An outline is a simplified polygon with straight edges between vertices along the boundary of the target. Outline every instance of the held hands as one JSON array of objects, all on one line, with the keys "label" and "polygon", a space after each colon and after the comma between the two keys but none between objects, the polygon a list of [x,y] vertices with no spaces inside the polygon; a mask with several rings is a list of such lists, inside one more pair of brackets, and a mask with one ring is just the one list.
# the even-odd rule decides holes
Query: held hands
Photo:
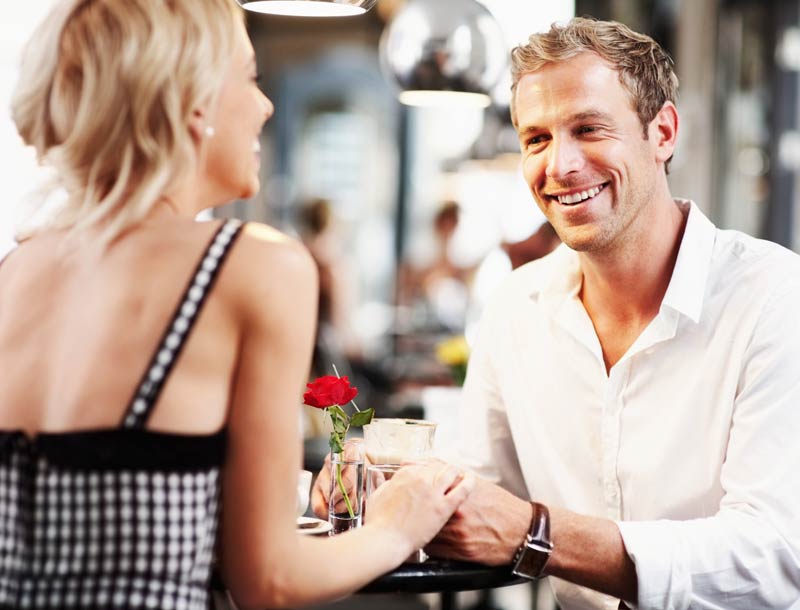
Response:
[{"label": "held hands", "polygon": [[395,473],[390,480],[378,487],[367,501],[366,518],[369,525],[376,525],[383,529],[396,531],[410,542],[410,550],[421,548],[429,542],[470,494],[476,478],[470,473],[464,474],[460,469],[437,460],[421,464],[406,465]]},{"label": "held hands", "polygon": [[532,509],[529,503],[485,480],[475,477],[474,490],[453,515],[448,522],[425,549],[430,556],[483,563],[490,565],[506,565],[511,563],[515,553],[528,531],[532,514]]},{"label": "held hands", "polygon": [[[461,470],[438,460],[432,460],[423,464],[406,465],[393,475],[392,479],[379,487],[368,500],[366,511],[366,523],[377,524],[381,527],[397,530],[405,536],[410,536],[411,550],[420,548],[429,542],[473,490],[476,479],[472,474],[463,474]],[[328,456],[316,480],[311,496],[312,511],[320,518],[327,519],[331,478],[330,457]]]}]

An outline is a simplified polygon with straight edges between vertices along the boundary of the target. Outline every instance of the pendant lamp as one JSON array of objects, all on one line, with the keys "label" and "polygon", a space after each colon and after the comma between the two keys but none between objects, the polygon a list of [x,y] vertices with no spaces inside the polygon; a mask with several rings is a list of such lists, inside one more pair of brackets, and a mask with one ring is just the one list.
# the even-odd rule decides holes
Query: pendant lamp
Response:
[{"label": "pendant lamp", "polygon": [[400,87],[399,99],[402,103],[413,105],[457,105],[488,106],[491,102],[490,92],[506,68],[508,53],[503,33],[497,21],[485,6],[476,0],[412,0],[401,8],[383,32],[380,44],[381,65],[387,79]]},{"label": "pendant lamp", "polygon": [[275,15],[290,16],[323,17],[337,17],[358,15],[367,12],[378,0],[237,0],[238,4],[247,10],[255,12]]}]

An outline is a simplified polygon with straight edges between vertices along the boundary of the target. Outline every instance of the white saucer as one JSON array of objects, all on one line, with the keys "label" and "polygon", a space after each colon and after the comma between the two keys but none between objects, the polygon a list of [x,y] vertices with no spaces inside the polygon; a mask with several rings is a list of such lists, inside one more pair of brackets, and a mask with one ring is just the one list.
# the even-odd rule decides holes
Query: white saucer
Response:
[{"label": "white saucer", "polygon": [[316,535],[327,534],[332,528],[331,523],[312,517],[298,517],[297,522],[296,533],[303,535]]}]

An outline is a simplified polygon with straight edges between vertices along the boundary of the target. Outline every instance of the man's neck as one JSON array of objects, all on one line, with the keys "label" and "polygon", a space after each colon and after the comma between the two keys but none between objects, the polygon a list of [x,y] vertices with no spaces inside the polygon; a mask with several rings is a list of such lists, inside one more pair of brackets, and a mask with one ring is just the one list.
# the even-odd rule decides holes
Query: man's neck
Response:
[{"label": "man's neck", "polygon": [[592,320],[603,349],[608,370],[618,360],[657,314],[671,279],[684,230],[687,216],[670,198],[650,208],[644,217],[635,219],[635,223],[641,230],[632,225],[630,233],[621,237],[624,242],[603,252],[581,252],[580,257],[583,280],[580,296],[586,310]]}]

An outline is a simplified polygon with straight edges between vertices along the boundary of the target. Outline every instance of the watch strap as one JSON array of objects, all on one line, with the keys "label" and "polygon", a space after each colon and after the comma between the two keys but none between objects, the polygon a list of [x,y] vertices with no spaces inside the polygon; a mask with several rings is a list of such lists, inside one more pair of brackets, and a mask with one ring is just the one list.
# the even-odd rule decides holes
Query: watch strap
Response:
[{"label": "watch strap", "polygon": [[546,506],[537,502],[531,502],[533,511],[529,531],[516,553],[514,558],[512,572],[517,575],[531,579],[541,578],[553,548],[550,538],[550,521],[549,512]]}]

